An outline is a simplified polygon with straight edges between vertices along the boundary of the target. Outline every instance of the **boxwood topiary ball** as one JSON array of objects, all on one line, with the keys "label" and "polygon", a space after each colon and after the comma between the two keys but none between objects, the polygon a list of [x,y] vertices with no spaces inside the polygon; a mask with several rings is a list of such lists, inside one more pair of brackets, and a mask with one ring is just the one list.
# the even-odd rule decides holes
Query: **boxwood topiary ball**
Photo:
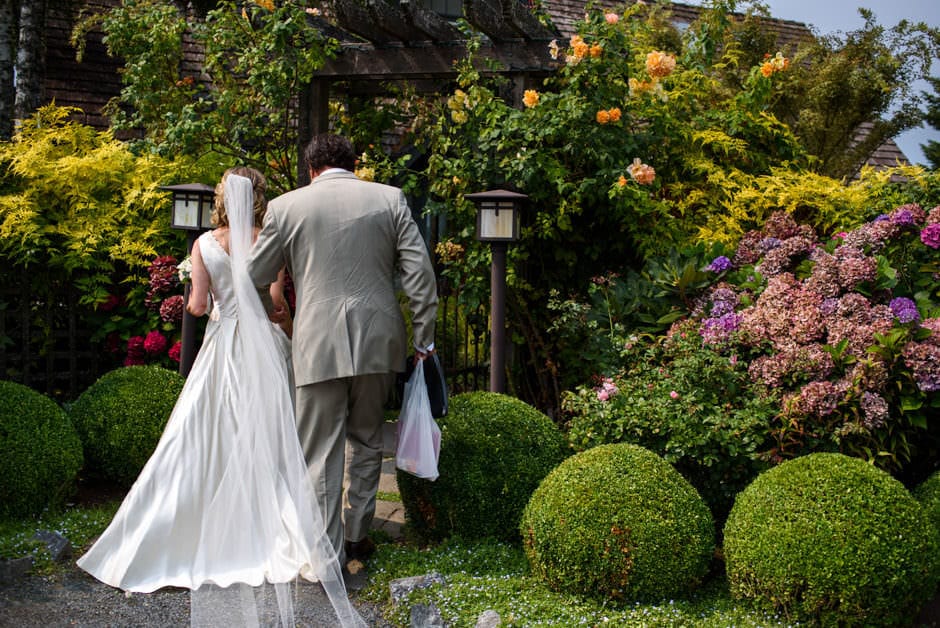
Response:
[{"label": "boxwood topiary ball", "polygon": [[70,408],[69,412],[84,445],[88,470],[92,473],[128,486],[134,481],[154,450],[184,384],[184,378],[176,372],[157,366],[131,366],[117,369],[104,375],[84,392]]},{"label": "boxwood topiary ball", "polygon": [[792,618],[828,625],[890,626],[907,624],[934,591],[937,580],[935,535],[923,509],[900,482],[865,461],[840,454],[816,453],[786,462],[763,473],[738,496],[724,528],[724,553],[731,592],[734,597],[751,599],[767,609],[783,613]]},{"label": "boxwood topiary ball", "polygon": [[[912,494],[923,506],[928,517],[934,525],[938,535],[940,535],[940,471],[936,471],[919,485],[914,488]],[[937,544],[940,545],[940,539]]]},{"label": "boxwood topiary ball", "polygon": [[0,518],[24,517],[37,514],[47,507],[59,505],[68,494],[82,465],[83,459],[81,442],[67,415],[53,400],[23,385],[8,381],[0,381],[0,454]]},{"label": "boxwood topiary ball", "polygon": [[567,459],[548,475],[534,493],[524,512],[520,526],[525,548],[533,573],[556,591],[572,591],[591,596],[602,596],[621,601],[657,600],[682,594],[698,585],[707,573],[714,550],[714,525],[710,511],[694,487],[664,460],[652,452],[636,445],[622,443],[597,446]]},{"label": "boxwood topiary ball", "polygon": [[508,541],[518,540],[519,518],[532,492],[548,472],[564,459],[568,451],[567,443],[561,432],[547,416],[518,399],[497,393],[477,392],[457,395],[451,398],[448,415],[437,420],[442,432],[438,479],[432,482],[398,471],[397,479],[407,519],[413,531],[422,539],[434,541],[453,536],[471,539],[490,537]]}]

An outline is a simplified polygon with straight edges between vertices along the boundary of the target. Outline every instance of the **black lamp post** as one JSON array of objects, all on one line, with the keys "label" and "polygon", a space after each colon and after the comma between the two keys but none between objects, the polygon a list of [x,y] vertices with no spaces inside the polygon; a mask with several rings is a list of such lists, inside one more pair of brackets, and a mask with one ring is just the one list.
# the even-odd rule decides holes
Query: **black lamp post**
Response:
[{"label": "black lamp post", "polygon": [[[173,201],[171,217],[171,228],[187,230],[187,256],[191,253],[194,244],[200,233],[211,228],[211,216],[214,205],[214,187],[205,184],[194,183],[160,187],[173,193]],[[191,284],[187,283],[184,288],[181,348],[179,372],[184,377],[188,375],[194,361],[196,352],[196,319],[187,310]]]},{"label": "black lamp post", "polygon": [[519,240],[522,202],[527,199],[527,195],[500,189],[470,194],[465,197],[477,205],[477,224],[476,237],[480,242],[490,242],[492,254],[491,277],[491,296],[490,391],[505,393],[505,303],[506,281],[506,256],[508,243]]}]

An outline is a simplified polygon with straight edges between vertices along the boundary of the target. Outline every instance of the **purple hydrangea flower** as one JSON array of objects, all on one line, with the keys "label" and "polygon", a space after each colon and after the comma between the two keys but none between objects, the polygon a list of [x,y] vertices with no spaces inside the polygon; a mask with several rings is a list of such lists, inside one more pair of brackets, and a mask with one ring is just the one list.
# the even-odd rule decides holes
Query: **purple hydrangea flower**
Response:
[{"label": "purple hydrangea flower", "polygon": [[778,238],[774,237],[767,237],[758,242],[758,248],[762,253],[766,253],[781,246],[783,241]]},{"label": "purple hydrangea flower", "polygon": [[742,316],[732,311],[717,317],[703,319],[699,333],[706,344],[721,344],[729,339],[732,333],[738,329],[742,320]]},{"label": "purple hydrangea flower", "polygon": [[914,213],[909,209],[901,208],[891,215],[890,220],[894,223],[900,225],[914,225]]},{"label": "purple hydrangea flower", "polygon": [[919,314],[916,305],[911,299],[904,297],[898,297],[891,300],[889,307],[896,318],[902,323],[907,323],[919,320]]},{"label": "purple hydrangea flower", "polygon": [[889,418],[889,408],[886,400],[878,394],[868,391],[864,391],[860,404],[863,414],[862,424],[869,429],[876,429],[884,426]]},{"label": "purple hydrangea flower", "polygon": [[725,256],[717,256],[706,268],[706,270],[718,273],[728,270],[733,266],[729,258]]},{"label": "purple hydrangea flower", "polygon": [[920,236],[922,243],[931,248],[936,249],[940,248],[940,223],[931,223],[922,229]]}]

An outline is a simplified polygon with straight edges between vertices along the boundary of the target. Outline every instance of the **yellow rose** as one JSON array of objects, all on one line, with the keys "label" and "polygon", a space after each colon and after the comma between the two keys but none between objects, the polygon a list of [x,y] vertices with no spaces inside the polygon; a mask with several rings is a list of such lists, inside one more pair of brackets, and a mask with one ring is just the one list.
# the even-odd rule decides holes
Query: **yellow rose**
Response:
[{"label": "yellow rose", "polygon": [[363,167],[355,170],[355,175],[361,179],[367,181],[374,181],[375,177],[375,170],[370,167]]}]

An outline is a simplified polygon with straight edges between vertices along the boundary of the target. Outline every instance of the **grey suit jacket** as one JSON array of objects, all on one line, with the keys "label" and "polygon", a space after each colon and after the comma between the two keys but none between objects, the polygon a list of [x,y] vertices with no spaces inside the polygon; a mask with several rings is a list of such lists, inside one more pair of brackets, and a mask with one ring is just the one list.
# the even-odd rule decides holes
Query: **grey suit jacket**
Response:
[{"label": "grey suit jacket", "polygon": [[436,280],[426,247],[400,188],[360,180],[354,174],[344,171],[321,174],[305,187],[284,194],[270,201],[264,223],[248,262],[248,271],[257,287],[273,283],[280,268],[286,264],[296,289],[296,311],[294,316],[293,353],[295,384],[299,386],[337,378],[402,370],[408,349],[406,330],[396,294],[395,275],[400,272],[401,286],[409,300],[416,346],[427,347],[433,342],[437,307]]}]

